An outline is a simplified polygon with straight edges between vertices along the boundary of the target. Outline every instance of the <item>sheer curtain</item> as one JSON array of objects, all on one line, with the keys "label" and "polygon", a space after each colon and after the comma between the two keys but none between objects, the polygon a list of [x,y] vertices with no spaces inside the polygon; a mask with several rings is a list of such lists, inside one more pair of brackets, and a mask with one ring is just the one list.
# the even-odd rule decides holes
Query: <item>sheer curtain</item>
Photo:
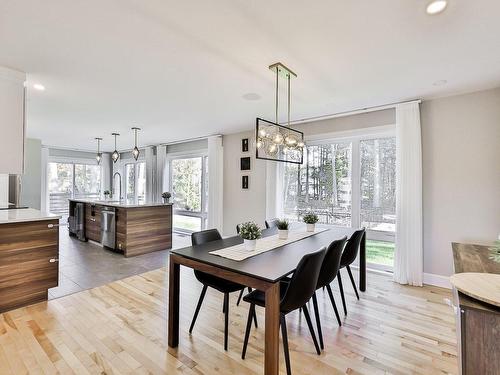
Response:
[{"label": "sheer curtain", "polygon": [[394,282],[416,286],[422,286],[423,272],[422,192],[422,159],[421,140],[420,111],[418,102],[411,102],[397,105],[396,110],[396,207],[397,214],[396,225],[396,244],[394,264]]},{"label": "sheer curtain", "polygon": [[208,202],[207,225],[207,229],[216,228],[222,233],[223,221],[223,151],[222,136],[213,136],[208,138]]}]

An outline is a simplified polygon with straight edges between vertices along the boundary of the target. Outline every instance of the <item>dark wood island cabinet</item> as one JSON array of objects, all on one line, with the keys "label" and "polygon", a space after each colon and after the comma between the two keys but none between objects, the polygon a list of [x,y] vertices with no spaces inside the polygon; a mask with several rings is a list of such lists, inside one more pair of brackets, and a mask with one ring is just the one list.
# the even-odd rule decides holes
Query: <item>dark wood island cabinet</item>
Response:
[{"label": "dark wood island cabinet", "polygon": [[172,204],[167,204],[150,202],[140,203],[130,203],[126,201],[115,202],[111,201],[92,201],[71,199],[69,203],[70,220],[78,226],[75,218],[71,219],[72,212],[76,216],[76,205],[81,204],[83,214],[81,221],[83,235],[81,239],[102,243],[102,232],[105,224],[102,213],[111,208],[114,213],[114,220],[112,224],[114,232],[114,243],[113,250],[123,253],[126,258],[160,250],[170,249],[172,245]]},{"label": "dark wood island cabinet", "polygon": [[[453,288],[454,303],[456,310],[459,368],[461,375],[500,375],[500,308],[493,305],[484,303],[476,299],[466,295]],[[500,274],[500,263],[495,262],[489,258],[489,250],[487,246],[452,243],[455,273],[472,272]]]},{"label": "dark wood island cabinet", "polygon": [[8,213],[11,217],[4,220],[0,219],[0,313],[6,311],[38,302],[48,299],[48,289],[58,286],[59,264],[59,217],[43,215],[38,211],[29,209],[17,214],[12,212]]}]

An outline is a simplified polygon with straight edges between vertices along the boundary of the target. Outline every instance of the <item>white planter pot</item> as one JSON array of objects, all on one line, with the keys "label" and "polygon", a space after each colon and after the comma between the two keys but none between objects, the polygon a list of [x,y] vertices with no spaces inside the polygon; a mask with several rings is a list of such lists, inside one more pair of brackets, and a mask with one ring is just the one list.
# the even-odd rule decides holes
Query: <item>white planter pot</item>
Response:
[{"label": "white planter pot", "polygon": [[244,239],[244,244],[245,250],[249,251],[253,251],[257,248],[256,247],[257,240],[250,240]]},{"label": "white planter pot", "polygon": [[315,224],[306,224],[307,230],[307,232],[314,232],[315,230]]},{"label": "white planter pot", "polygon": [[278,238],[282,240],[284,240],[288,239],[288,235],[289,231],[287,230],[278,230]]}]

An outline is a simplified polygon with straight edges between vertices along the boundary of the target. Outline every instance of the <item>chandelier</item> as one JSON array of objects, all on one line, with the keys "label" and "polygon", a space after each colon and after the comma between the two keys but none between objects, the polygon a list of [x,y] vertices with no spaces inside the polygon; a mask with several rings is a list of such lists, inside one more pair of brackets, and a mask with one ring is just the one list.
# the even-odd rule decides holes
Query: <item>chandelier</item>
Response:
[{"label": "chandelier", "polygon": [[[291,98],[290,85],[291,77],[298,77],[295,73],[281,63],[276,63],[269,66],[269,69],[275,73],[276,79],[275,116],[275,122],[273,122],[259,118],[256,119],[256,140],[255,144],[256,150],[256,158],[260,159],[284,162],[296,164],[303,164],[303,150],[305,146],[303,133],[290,128],[290,110]],[[287,116],[287,126],[280,125],[278,121],[279,109],[279,81],[280,77],[286,79],[287,83],[287,107],[288,111]]]}]

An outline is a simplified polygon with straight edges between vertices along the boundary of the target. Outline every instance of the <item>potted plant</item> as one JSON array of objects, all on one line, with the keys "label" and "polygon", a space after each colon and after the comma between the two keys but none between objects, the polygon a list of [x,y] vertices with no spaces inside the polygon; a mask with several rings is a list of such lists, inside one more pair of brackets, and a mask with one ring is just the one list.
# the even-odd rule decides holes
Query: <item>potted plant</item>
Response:
[{"label": "potted plant", "polygon": [[169,203],[169,199],[171,198],[171,193],[169,192],[163,192],[162,194],[162,198],[164,203]]},{"label": "potted plant", "polygon": [[284,240],[288,239],[289,225],[289,224],[288,220],[284,219],[278,219],[276,222],[277,227],[278,231],[278,238]]},{"label": "potted plant", "polygon": [[103,192],[105,200],[108,200],[111,194],[112,193],[108,190],[104,190],[104,192]]},{"label": "potted plant", "polygon": [[315,225],[318,221],[319,220],[317,215],[314,213],[308,213],[304,215],[303,218],[304,223],[306,223],[307,231],[308,232],[314,232],[315,230]]},{"label": "potted plant", "polygon": [[261,230],[258,225],[253,222],[247,222],[240,224],[240,231],[239,235],[243,238],[244,242],[244,246],[246,250],[251,251],[255,250],[256,246],[256,240],[261,237]]}]

